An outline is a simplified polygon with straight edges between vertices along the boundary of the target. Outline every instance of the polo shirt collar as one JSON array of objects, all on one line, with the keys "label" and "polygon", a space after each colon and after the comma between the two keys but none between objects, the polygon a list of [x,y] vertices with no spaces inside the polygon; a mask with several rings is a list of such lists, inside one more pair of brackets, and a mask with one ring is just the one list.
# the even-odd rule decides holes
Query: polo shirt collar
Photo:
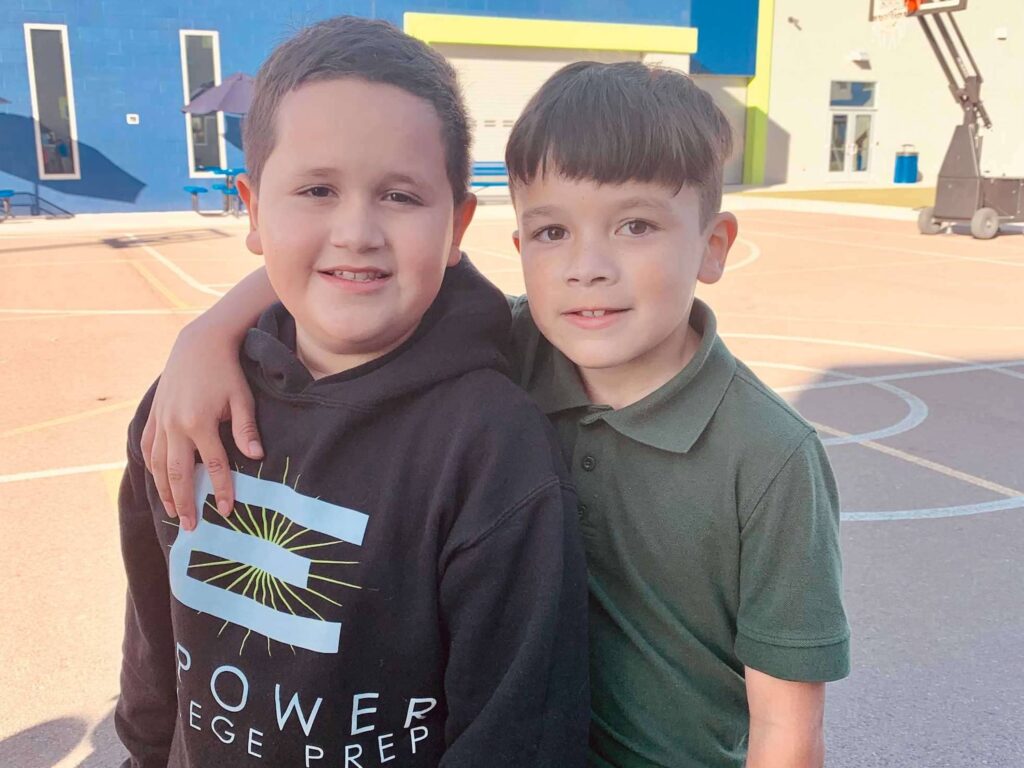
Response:
[{"label": "polo shirt collar", "polygon": [[577,408],[587,408],[588,412],[580,420],[583,424],[601,420],[626,437],[658,449],[679,453],[687,453],[707,428],[735,374],[737,362],[717,334],[717,319],[707,305],[695,298],[690,319],[691,326],[703,336],[700,346],[687,366],[668,382],[642,400],[618,410],[590,403],[575,366],[557,349],[552,348],[552,363],[544,380],[539,382],[532,393],[544,412],[550,414]]}]

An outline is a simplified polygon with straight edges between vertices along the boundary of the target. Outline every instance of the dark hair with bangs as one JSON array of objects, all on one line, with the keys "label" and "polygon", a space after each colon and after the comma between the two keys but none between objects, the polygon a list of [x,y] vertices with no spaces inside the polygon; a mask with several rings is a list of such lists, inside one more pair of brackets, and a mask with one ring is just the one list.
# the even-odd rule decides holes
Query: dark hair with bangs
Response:
[{"label": "dark hair with bangs", "polygon": [[428,102],[434,107],[442,125],[442,140],[445,150],[447,174],[456,204],[464,200],[468,192],[470,173],[469,151],[470,139],[466,110],[454,69],[442,55],[423,42],[402,32],[387,22],[350,16],[339,16],[309,26],[276,48],[260,68],[255,83],[252,105],[243,123],[243,141],[248,172],[257,189],[263,168],[274,147],[276,113],[284,96],[304,83],[354,77],[371,82],[393,85]]},{"label": "dark hair with bangs", "polygon": [[609,64],[577,61],[558,70],[534,95],[513,127],[506,149],[506,162],[511,186],[527,184],[550,170],[571,179],[589,179],[598,183],[659,182],[678,190],[687,185],[699,192],[702,227],[721,207],[723,165],[732,150],[732,131],[723,113],[708,95],[687,76],[675,70],[632,62]]}]

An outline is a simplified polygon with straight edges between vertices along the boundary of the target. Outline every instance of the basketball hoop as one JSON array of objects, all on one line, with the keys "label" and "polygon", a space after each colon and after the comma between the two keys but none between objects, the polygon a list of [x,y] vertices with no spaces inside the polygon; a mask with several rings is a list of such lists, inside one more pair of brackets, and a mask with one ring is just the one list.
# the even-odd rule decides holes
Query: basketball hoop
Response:
[{"label": "basketball hoop", "polygon": [[873,0],[871,18],[873,35],[877,43],[888,49],[893,49],[900,43],[906,34],[907,20],[908,13],[914,13],[920,8],[920,0]]}]

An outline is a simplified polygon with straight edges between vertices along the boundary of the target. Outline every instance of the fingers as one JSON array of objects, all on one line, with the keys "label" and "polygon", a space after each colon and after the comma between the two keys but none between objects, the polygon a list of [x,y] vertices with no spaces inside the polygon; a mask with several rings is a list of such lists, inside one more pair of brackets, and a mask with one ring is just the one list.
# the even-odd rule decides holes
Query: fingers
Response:
[{"label": "fingers", "polygon": [[140,441],[140,448],[146,468],[152,473],[153,470],[150,455],[153,448],[156,431],[156,421],[153,411],[151,407]]},{"label": "fingers", "polygon": [[172,518],[177,517],[173,496],[167,475],[167,468],[166,457],[167,453],[166,442],[166,435],[162,432],[158,431],[154,439],[150,455],[149,466],[154,479],[154,483],[165,509],[166,514]]},{"label": "fingers", "polygon": [[184,438],[169,439],[167,443],[167,452],[166,461],[167,479],[173,499],[173,504],[184,529],[190,531],[195,528],[197,517],[194,499],[194,485],[195,447],[191,440]]},{"label": "fingers", "polygon": [[210,477],[219,514],[224,517],[228,517],[232,512],[234,503],[233,486],[229,461],[218,432],[214,431],[206,434],[197,440],[197,448]]},{"label": "fingers", "polygon": [[256,424],[254,400],[248,387],[244,387],[242,393],[236,393],[230,400],[230,415],[234,440],[239,450],[251,459],[262,459],[264,455],[258,429]]}]

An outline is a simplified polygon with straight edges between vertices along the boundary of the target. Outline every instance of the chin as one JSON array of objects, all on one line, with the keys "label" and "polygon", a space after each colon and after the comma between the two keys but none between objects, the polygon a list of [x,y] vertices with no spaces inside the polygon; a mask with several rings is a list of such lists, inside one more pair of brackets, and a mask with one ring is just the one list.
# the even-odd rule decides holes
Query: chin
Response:
[{"label": "chin", "polygon": [[613,368],[623,365],[631,359],[628,353],[621,349],[589,349],[584,345],[571,345],[559,348],[573,364],[582,369],[597,370]]}]

